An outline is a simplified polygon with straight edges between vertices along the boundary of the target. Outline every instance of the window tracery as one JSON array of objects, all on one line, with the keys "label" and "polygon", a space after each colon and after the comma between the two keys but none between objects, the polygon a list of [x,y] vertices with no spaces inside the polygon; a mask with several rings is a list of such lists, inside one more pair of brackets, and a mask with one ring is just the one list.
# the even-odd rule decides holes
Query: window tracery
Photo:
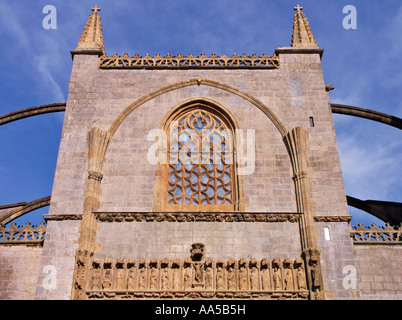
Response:
[{"label": "window tracery", "polygon": [[[167,205],[173,209],[174,206],[183,210],[188,209],[202,211],[202,206],[208,205],[204,210],[215,208],[223,211],[234,210],[235,198],[233,138],[232,128],[225,117],[212,108],[200,105],[190,108],[172,119],[169,126],[168,141],[169,148],[167,154],[168,159],[167,198]],[[194,204],[200,207],[194,208]]]}]

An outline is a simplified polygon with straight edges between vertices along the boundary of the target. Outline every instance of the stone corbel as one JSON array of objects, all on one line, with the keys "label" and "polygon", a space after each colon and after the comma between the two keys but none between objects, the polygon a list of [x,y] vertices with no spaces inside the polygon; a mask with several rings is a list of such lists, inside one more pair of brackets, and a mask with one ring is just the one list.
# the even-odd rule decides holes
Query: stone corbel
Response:
[{"label": "stone corbel", "polygon": [[103,165],[105,161],[105,155],[109,144],[111,139],[111,137],[108,131],[99,128],[95,127],[88,132],[87,139],[87,149],[88,171],[93,172],[102,173]]}]

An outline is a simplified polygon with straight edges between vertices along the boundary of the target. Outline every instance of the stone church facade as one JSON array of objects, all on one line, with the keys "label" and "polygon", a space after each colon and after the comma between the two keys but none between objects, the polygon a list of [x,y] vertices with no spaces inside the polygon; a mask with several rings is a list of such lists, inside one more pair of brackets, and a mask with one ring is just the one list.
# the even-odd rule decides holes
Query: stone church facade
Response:
[{"label": "stone church facade", "polygon": [[323,50],[319,48],[304,14],[298,5],[295,13],[291,47],[278,47],[271,56],[181,56],[106,56],[104,49],[101,21],[97,6],[93,9],[76,48],[72,53],[73,63],[58,158],[44,240],[39,244],[0,245],[0,269],[2,273],[0,297],[4,299],[314,299],[402,299],[400,231],[396,242],[391,244],[363,242],[356,229],[351,228],[329,98],[321,66]]}]

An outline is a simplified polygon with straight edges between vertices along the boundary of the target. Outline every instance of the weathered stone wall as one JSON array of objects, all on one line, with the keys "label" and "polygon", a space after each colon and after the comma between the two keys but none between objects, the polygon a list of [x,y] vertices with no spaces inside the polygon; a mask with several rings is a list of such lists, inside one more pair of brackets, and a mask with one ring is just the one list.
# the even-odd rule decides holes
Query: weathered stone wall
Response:
[{"label": "weathered stone wall", "polygon": [[[402,257],[402,248],[400,245],[374,244],[368,245],[354,244],[350,236],[351,226],[345,222],[316,222],[316,226],[319,236],[319,247],[322,253],[321,258],[326,299],[367,299],[371,300],[386,299],[402,299],[402,273],[401,269]],[[328,228],[326,236],[324,229]]]},{"label": "weathered stone wall", "polygon": [[[351,226],[346,222],[316,222],[315,224],[318,234],[318,246],[321,251],[321,262],[324,284],[325,295],[326,299],[353,299],[359,297],[358,291],[350,288],[344,288],[343,281],[347,273],[345,267],[352,265],[353,266],[357,265],[353,243],[350,237],[350,232]],[[324,231],[326,227],[328,231]]]},{"label": "weathered stone wall", "polygon": [[[37,269],[37,286],[34,299],[70,299],[71,293],[73,273],[74,269],[75,253],[78,247],[79,228],[80,220],[66,220],[62,221],[47,221],[47,227],[45,240],[40,259],[40,268]],[[42,284],[50,273],[43,273],[42,270],[50,270],[53,283],[45,288]]]},{"label": "weathered stone wall", "polygon": [[40,263],[42,251],[42,247],[38,246],[29,246],[21,244],[23,245],[0,245],[0,299],[3,300],[7,299],[18,300],[26,300],[34,298],[38,280],[38,272],[40,269]]},{"label": "weathered stone wall", "polygon": [[402,300],[402,271],[401,267],[402,263],[402,247],[399,245],[355,245],[354,249],[356,258],[357,288],[360,292],[360,299],[384,299],[389,300],[391,299]]},{"label": "weathered stone wall", "polygon": [[258,222],[110,222],[100,223],[95,242],[100,246],[99,251],[95,253],[95,257],[102,259],[107,258],[115,259],[120,258],[146,259],[155,258],[160,259],[167,258],[171,259],[175,258],[184,259],[189,257],[192,243],[204,243],[206,252],[206,256],[216,260],[233,258],[238,259],[242,258],[249,259],[254,258],[259,259],[266,258],[270,259],[279,258],[286,258],[295,259],[300,256],[300,242],[297,222],[274,222],[270,223]]}]

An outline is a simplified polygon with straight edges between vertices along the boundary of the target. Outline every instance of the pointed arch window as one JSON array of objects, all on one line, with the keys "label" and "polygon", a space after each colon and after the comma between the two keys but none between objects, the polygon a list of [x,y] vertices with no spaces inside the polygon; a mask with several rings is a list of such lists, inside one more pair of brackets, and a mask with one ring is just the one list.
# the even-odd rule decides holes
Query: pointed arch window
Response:
[{"label": "pointed arch window", "polygon": [[215,108],[207,105],[197,104],[186,108],[172,117],[169,124],[168,143],[169,148],[167,153],[168,161],[166,168],[167,172],[166,191],[166,203],[168,211],[231,211],[235,209],[237,190],[236,192],[233,126],[227,116]]}]

